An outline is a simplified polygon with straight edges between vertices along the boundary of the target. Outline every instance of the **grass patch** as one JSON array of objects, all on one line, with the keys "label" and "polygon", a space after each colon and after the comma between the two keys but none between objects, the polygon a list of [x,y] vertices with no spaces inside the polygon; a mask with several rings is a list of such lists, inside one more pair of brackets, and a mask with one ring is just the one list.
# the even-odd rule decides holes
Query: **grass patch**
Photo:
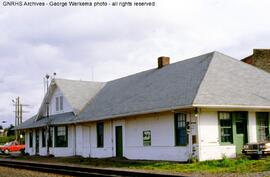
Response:
[{"label": "grass patch", "polygon": [[270,157],[265,159],[256,160],[252,160],[244,157],[233,159],[224,158],[221,160],[216,160],[208,161],[193,163],[187,164],[189,163],[168,162],[162,161],[148,161],[134,160],[130,160],[115,158],[98,159],[94,158],[70,157],[34,157],[24,156],[22,157],[13,157],[14,159],[21,160],[38,161],[42,162],[57,163],[64,163],[82,165],[98,167],[115,168],[121,168],[139,170],[147,170],[160,172],[181,173],[234,173],[248,173],[268,171],[270,170]]}]

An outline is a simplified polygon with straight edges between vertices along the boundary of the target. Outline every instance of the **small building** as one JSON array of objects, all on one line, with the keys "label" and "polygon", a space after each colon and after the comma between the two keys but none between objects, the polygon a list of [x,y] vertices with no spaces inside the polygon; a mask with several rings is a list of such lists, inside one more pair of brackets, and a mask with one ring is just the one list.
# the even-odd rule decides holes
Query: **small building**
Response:
[{"label": "small building", "polygon": [[265,140],[269,134],[270,90],[270,74],[262,70],[218,52],[213,52],[171,64],[168,57],[160,57],[156,68],[104,83],[55,79],[51,83],[37,114],[16,128],[24,131],[26,140],[26,152],[32,155],[48,155],[46,146],[49,146],[49,153],[58,156],[78,156],[99,158],[110,157],[125,157],[129,159],[163,160],[176,161],[186,161],[191,158],[196,158],[201,161],[215,159],[220,159],[225,156],[232,158],[241,153],[242,145],[248,142],[255,142]]},{"label": "small building", "polygon": [[270,49],[253,49],[253,54],[249,56],[242,59],[242,61],[248,64],[250,64],[265,71],[270,72]]}]

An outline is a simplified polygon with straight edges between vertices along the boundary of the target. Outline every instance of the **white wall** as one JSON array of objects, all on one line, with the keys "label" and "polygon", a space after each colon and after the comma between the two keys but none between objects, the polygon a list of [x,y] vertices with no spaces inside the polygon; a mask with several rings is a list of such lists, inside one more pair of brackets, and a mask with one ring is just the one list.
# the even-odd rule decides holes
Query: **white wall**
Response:
[{"label": "white wall", "polygon": [[89,157],[91,156],[90,141],[90,132],[91,124],[85,124],[83,125],[76,125],[76,155],[85,157]]},{"label": "white wall", "polygon": [[73,156],[74,154],[74,127],[71,125],[69,125],[68,128],[68,147],[55,147],[54,142],[53,140],[53,148],[50,148],[50,153],[57,157],[66,156]]},{"label": "white wall", "polygon": [[[72,125],[68,126],[68,148],[50,148],[50,152],[56,156],[66,156],[79,155],[85,157],[98,157],[96,158],[112,157],[116,155],[115,148],[115,126],[122,126],[123,134],[123,156],[130,159],[162,160],[179,161],[186,161],[191,156],[192,150],[192,145],[186,146],[175,146],[174,113],[170,112],[163,113],[158,113],[131,117],[124,119],[104,120],[104,147],[100,148],[97,148],[96,122],[82,124],[77,126]],[[199,115],[197,125],[195,116],[191,116],[191,120],[194,124],[195,130],[190,130],[190,134],[198,135],[199,148],[197,143],[194,149],[198,149],[199,153],[199,160],[203,160],[220,159],[224,156],[231,157],[236,157],[236,152],[235,145],[221,145],[219,140],[218,111],[216,110],[203,110]],[[255,112],[249,111],[248,128],[248,138],[249,142],[256,142],[256,123]],[[151,132],[151,146],[143,146],[143,131],[150,130]],[[35,155],[35,131],[33,131],[33,148],[26,147],[26,151],[31,155]],[[46,148],[40,147],[40,155],[46,155]],[[26,132],[26,142],[29,142],[29,134]],[[41,134],[41,129],[40,132],[40,146],[42,145]],[[191,145],[192,140],[190,135],[189,142]]]},{"label": "white wall", "polygon": [[90,156],[93,157],[97,157],[102,158],[107,157],[111,157],[113,156],[112,137],[112,125],[110,120],[108,121],[104,121],[104,147],[101,148],[100,146],[98,149],[97,144],[97,134],[96,123],[92,123],[91,126],[90,136],[91,144],[91,152]]},{"label": "white wall", "polygon": [[[55,147],[54,143],[55,143],[53,139],[53,147],[51,147],[49,148],[50,154],[52,154],[57,157],[64,156],[71,156],[75,155],[74,150],[74,127],[71,125],[69,125],[68,128],[68,147]],[[36,155],[36,131],[33,131],[33,146],[31,149],[29,146],[29,131],[26,131],[25,137],[26,145],[26,153],[29,153],[29,155]],[[39,155],[43,156],[47,155],[47,149],[46,147],[42,147],[42,133],[41,129],[38,129],[39,137]],[[47,141],[46,142],[47,144]]]},{"label": "white wall", "polygon": [[257,138],[256,125],[256,112],[252,111],[250,111],[248,115],[249,119],[248,120],[248,142],[257,142]]},{"label": "white wall", "polygon": [[220,145],[218,116],[218,112],[216,111],[204,111],[199,114],[198,124],[199,142],[199,160],[201,161],[205,160],[220,159],[224,156],[230,157],[234,157],[236,156],[236,152],[235,145]]},{"label": "white wall", "polygon": [[[52,115],[68,112],[72,112],[73,111],[71,106],[68,102],[66,98],[64,96],[59,88],[57,87],[54,91],[49,102],[49,114]],[[56,111],[56,97],[60,97],[58,96],[63,96],[63,110]],[[46,116],[46,111],[43,114],[43,116]],[[45,111],[46,109],[46,108],[44,109]],[[46,106],[45,104],[44,106]]]},{"label": "white wall", "polygon": [[[124,154],[126,158],[133,159],[161,160],[180,161],[187,161],[190,155],[190,151],[189,146],[175,146],[175,142],[174,113],[163,113],[161,114],[154,114],[146,116],[142,116],[131,118],[126,119],[125,124],[125,138],[126,146],[124,146]],[[151,146],[143,146],[143,131],[150,130],[151,132]]]},{"label": "white wall", "polygon": [[[162,114],[154,114],[146,116],[135,117],[131,118],[111,120],[104,121],[104,148],[97,148],[96,126],[96,122],[90,124],[77,125],[77,142],[76,144],[81,146],[82,148],[77,147],[77,155],[81,155],[84,157],[98,157],[96,158],[112,157],[116,155],[115,140],[115,126],[122,126],[123,136],[123,156],[130,159],[164,160],[181,161],[185,161],[189,158],[190,152],[190,146],[175,146],[174,125],[174,113],[164,113]],[[143,146],[143,130],[151,130],[151,146]],[[91,141],[91,145],[87,143]]]},{"label": "white wall", "polygon": [[[84,157],[93,157],[97,158],[112,157],[116,155],[115,140],[115,126],[122,126],[123,136],[123,156],[130,159],[164,160],[177,161],[187,161],[191,153],[190,146],[175,146],[174,125],[174,113],[163,113],[161,114],[155,114],[144,116],[122,119],[108,120],[104,121],[104,148],[97,148],[96,126],[96,122],[81,125],[77,125],[76,138],[77,146],[76,151],[76,155],[80,155]],[[151,130],[151,146],[143,146],[143,130]]]},{"label": "white wall", "polygon": [[[29,145],[29,141],[30,143],[29,138],[30,137],[29,134],[30,130],[27,130],[25,133],[25,146],[26,144],[25,148],[25,152],[29,154],[30,155],[34,155],[34,149],[32,146],[32,149]],[[34,141],[33,144],[34,146]]]}]

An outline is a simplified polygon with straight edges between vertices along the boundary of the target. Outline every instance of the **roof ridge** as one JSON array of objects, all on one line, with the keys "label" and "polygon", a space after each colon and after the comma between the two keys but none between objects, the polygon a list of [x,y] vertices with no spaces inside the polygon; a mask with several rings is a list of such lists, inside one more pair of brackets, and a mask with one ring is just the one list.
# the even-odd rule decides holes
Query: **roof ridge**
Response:
[{"label": "roof ridge", "polygon": [[214,52],[217,54],[218,54],[222,55],[231,60],[235,62],[237,62],[245,65],[251,67],[249,68],[254,68],[252,69],[263,71],[263,72],[268,74],[270,73],[266,71],[253,65],[249,64],[237,59],[223,53],[216,51]]},{"label": "roof ridge", "polygon": [[[194,57],[186,58],[182,60],[174,62],[175,63],[171,63],[168,65],[164,66],[164,68],[167,67],[172,66],[170,65],[180,64],[178,63],[183,62],[188,61],[188,60],[197,58],[202,57],[206,55],[209,55],[218,51],[213,51],[211,52],[210,52],[198,55]],[[132,74],[122,77],[107,81],[108,82],[110,82],[118,80],[129,77],[145,72],[153,70],[154,72],[154,70],[158,70],[158,68],[153,68],[149,69],[142,71]]]},{"label": "roof ridge", "polygon": [[58,78],[53,79],[56,81],[65,81],[76,82],[80,82],[93,83],[105,83],[107,82],[97,81],[90,81],[82,80],[68,79]]},{"label": "roof ridge", "polygon": [[199,92],[201,88],[202,83],[203,83],[206,76],[209,70],[209,68],[212,62],[214,57],[215,57],[217,53],[221,53],[220,52],[214,51],[207,54],[211,55],[210,54],[212,55],[208,57],[212,57],[211,58],[208,64],[207,69],[204,74],[204,75],[201,80],[195,95],[193,99],[191,104],[194,105],[194,101],[195,101]]},{"label": "roof ridge", "polygon": [[99,95],[102,90],[103,88],[104,90],[104,86],[105,87],[107,83],[104,83],[99,91],[91,98],[90,98],[80,111],[79,110],[77,114],[76,112],[76,116],[79,116],[89,104],[91,104],[91,103],[98,95],[98,93]]}]

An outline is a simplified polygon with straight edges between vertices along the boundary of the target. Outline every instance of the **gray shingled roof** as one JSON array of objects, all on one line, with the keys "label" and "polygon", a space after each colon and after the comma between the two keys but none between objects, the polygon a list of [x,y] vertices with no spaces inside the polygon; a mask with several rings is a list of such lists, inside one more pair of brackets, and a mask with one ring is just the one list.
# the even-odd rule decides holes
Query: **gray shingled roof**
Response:
[{"label": "gray shingled roof", "polygon": [[38,119],[42,118],[43,113],[46,112],[46,108],[45,103],[46,105],[46,100],[50,98],[54,92],[55,88],[58,87],[65,97],[72,109],[75,115],[78,115],[82,109],[86,106],[87,103],[91,102],[91,101],[99,91],[103,88],[106,83],[102,82],[85,81],[81,81],[62,79],[53,79],[47,92],[44,98],[40,108],[37,115]]},{"label": "gray shingled roof", "polygon": [[106,83],[101,82],[85,81],[80,81],[61,79],[55,79],[56,84],[62,92],[65,97],[73,109],[74,113],[77,115],[84,107],[87,103],[91,101],[98,92],[102,89],[105,84]]},{"label": "gray shingled roof", "polygon": [[175,108],[192,106],[195,97],[201,82],[208,68],[208,66],[213,57],[213,53],[203,55],[168,65],[160,69],[153,69],[133,75],[108,82],[103,89],[99,92],[95,98],[78,117],[78,121],[89,120],[96,120],[124,115],[136,114],[146,112],[153,112],[163,110],[169,110]]},{"label": "gray shingled roof", "polygon": [[[72,123],[72,122],[75,118],[75,116],[73,112],[67,112],[69,113],[65,113],[53,115],[50,116],[49,119],[51,125],[59,125],[68,124]],[[41,127],[47,126],[48,122],[48,118],[45,117],[41,119],[37,120],[36,121],[36,116],[34,116],[29,119],[25,121],[21,124],[13,129],[27,129]]]},{"label": "gray shingled roof", "polygon": [[[224,107],[228,106],[235,107],[247,106],[252,107],[258,107],[263,106],[270,109],[270,74],[262,70],[225,55],[218,52],[213,52],[207,54],[174,63],[166,66],[160,69],[153,69],[125,77],[108,82],[106,84],[102,83],[98,89],[90,95],[91,99],[81,113],[73,119],[63,120],[64,123],[91,121],[113,118],[130,115],[163,111],[191,107],[206,107],[217,106]],[[71,89],[80,87],[72,85],[78,82],[65,83],[60,81],[59,86],[65,95],[74,103],[73,105],[77,110],[82,109],[82,106],[76,107],[79,101],[72,97],[80,92]]]},{"label": "gray shingled roof", "polygon": [[161,69],[154,69],[109,82],[106,85],[97,95],[95,98],[78,117],[77,121],[87,121],[104,119],[136,114],[167,110],[184,107],[207,106],[219,105],[220,106],[229,105],[233,107],[246,106],[266,106],[270,108],[270,74],[252,66],[218,52],[214,52],[171,64]]},{"label": "gray shingled roof", "polygon": [[204,105],[208,106],[215,105],[224,106],[239,107],[243,106],[256,107],[262,107],[266,106],[270,107],[270,75],[269,73],[255,67],[220,53],[214,52],[213,58],[211,62],[204,78],[201,84],[196,97],[193,103],[194,106],[199,105]]}]

